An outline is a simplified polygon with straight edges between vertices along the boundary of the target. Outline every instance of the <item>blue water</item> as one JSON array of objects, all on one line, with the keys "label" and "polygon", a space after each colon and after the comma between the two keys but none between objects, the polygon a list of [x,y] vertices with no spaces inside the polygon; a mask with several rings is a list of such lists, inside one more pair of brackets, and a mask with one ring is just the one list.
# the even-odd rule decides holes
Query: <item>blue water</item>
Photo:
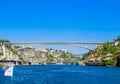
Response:
[{"label": "blue water", "polygon": [[[14,75],[12,79],[12,84],[120,84],[120,68],[110,67],[91,66],[82,66],[66,65],[42,65],[38,66],[15,66],[14,71]],[[3,71],[0,71],[0,84],[10,84],[10,77],[6,77],[3,75]]]}]

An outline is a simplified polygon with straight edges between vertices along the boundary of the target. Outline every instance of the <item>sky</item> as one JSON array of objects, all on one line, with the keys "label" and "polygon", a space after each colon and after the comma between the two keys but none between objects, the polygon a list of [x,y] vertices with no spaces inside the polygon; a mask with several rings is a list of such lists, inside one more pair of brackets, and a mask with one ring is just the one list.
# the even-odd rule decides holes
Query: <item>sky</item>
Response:
[{"label": "sky", "polygon": [[[110,41],[120,36],[120,1],[118,0],[0,0],[0,39],[7,39],[11,41],[12,42],[30,42],[51,41],[65,41],[70,42],[74,41],[85,42],[103,42]],[[58,49],[67,49],[71,52],[76,53],[81,53],[88,52],[84,49],[78,48],[70,46],[56,45],[52,46],[48,46],[50,47]],[[40,46],[41,48],[45,47],[49,47],[47,46]]]}]

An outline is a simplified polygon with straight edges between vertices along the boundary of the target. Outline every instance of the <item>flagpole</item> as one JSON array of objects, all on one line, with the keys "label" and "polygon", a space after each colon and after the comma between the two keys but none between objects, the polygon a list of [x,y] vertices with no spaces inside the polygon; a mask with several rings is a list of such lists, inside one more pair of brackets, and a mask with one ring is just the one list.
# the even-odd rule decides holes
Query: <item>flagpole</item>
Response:
[{"label": "flagpole", "polygon": [[11,77],[10,84],[12,84],[12,75]]}]

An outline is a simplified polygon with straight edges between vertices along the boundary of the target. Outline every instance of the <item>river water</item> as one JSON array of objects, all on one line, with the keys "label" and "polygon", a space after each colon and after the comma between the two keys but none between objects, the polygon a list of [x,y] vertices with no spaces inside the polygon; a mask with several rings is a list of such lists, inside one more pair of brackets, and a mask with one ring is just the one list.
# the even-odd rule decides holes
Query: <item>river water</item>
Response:
[{"label": "river water", "polygon": [[[15,66],[14,69],[14,75],[12,79],[12,84],[120,84],[120,68],[112,67],[93,66],[82,66],[66,65],[42,65],[38,66]],[[4,73],[1,69],[0,71],[0,84],[10,84],[10,77],[6,77],[2,74]]]}]

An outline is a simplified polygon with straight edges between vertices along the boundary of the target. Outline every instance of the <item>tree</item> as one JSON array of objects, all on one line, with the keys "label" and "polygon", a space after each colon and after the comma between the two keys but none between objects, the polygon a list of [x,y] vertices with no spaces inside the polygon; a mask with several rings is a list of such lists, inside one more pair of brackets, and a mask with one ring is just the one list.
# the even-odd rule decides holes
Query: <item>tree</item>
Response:
[{"label": "tree", "polygon": [[47,63],[53,63],[54,59],[54,56],[50,55],[48,56],[47,57],[47,61],[46,59]]},{"label": "tree", "polygon": [[120,37],[119,35],[115,41],[120,41]]}]

